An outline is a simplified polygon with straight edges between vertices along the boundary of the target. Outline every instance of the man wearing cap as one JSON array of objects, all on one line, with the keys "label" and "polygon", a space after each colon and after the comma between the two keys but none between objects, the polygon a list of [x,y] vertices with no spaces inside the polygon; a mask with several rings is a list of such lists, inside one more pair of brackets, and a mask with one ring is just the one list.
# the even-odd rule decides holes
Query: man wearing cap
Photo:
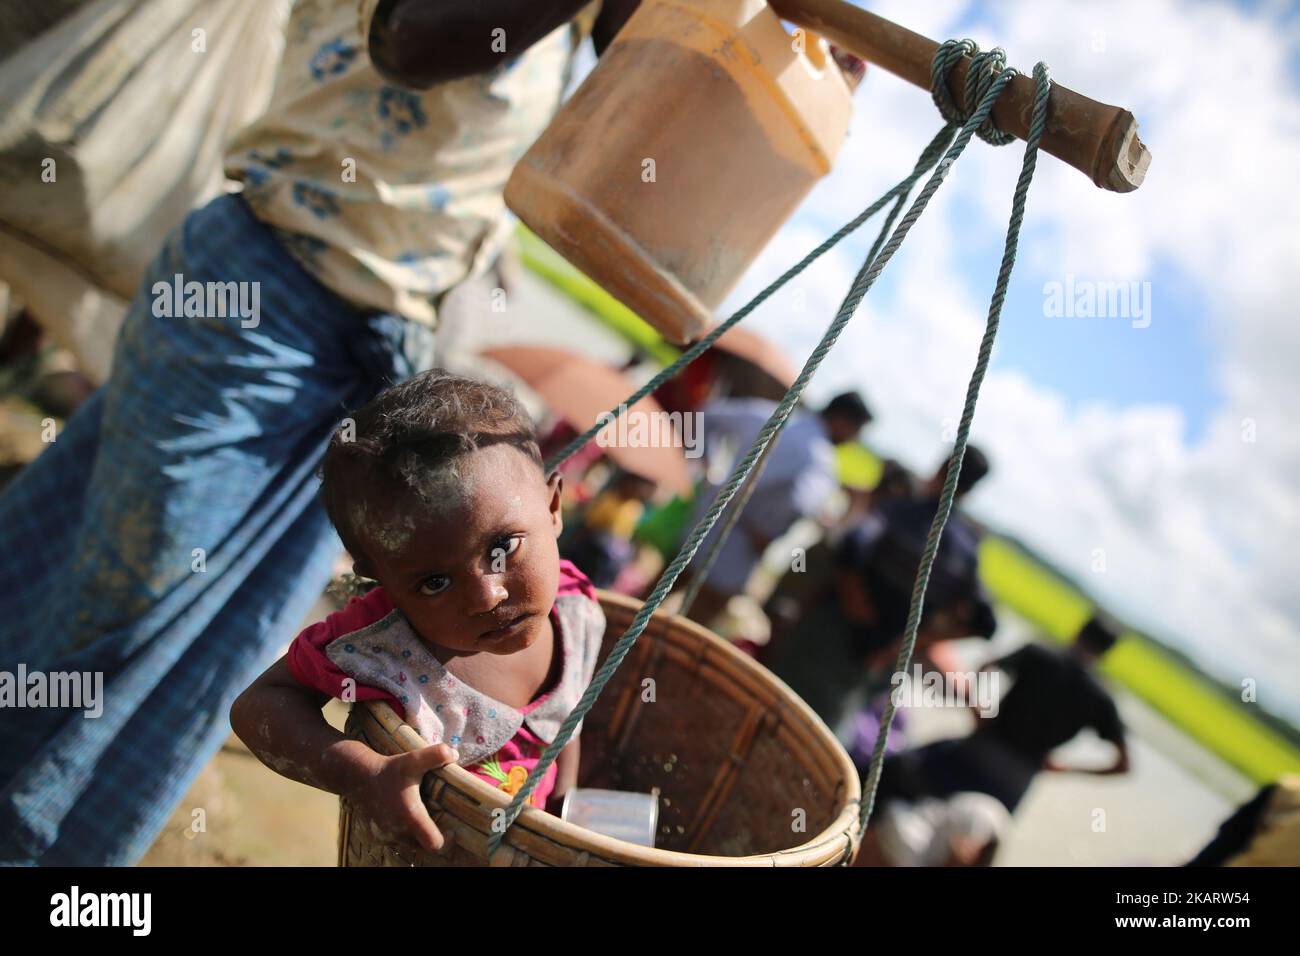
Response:
[{"label": "man wearing cap", "polygon": [[[834,447],[854,439],[872,417],[859,393],[848,392],[835,396],[818,414],[794,412],[779,434],[737,522],[725,540],[689,612],[691,618],[707,626],[733,596],[742,593],[768,545],[783,534],[800,518],[815,516],[837,486]],[[760,398],[728,399],[712,401],[701,410],[708,474],[697,492],[695,511],[688,527],[694,527],[705,515],[729,477],[777,406],[774,402]],[[725,511],[698,550],[688,574],[694,574],[716,540],[729,512]]]}]

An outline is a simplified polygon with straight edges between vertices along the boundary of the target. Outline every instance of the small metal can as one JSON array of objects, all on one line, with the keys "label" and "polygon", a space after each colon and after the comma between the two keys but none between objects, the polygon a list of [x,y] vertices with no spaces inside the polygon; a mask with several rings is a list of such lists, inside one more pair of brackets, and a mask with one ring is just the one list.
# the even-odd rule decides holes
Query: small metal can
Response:
[{"label": "small metal can", "polygon": [[561,819],[609,837],[646,847],[654,847],[658,816],[658,797],[653,794],[585,788],[572,788],[566,793],[561,810]]}]

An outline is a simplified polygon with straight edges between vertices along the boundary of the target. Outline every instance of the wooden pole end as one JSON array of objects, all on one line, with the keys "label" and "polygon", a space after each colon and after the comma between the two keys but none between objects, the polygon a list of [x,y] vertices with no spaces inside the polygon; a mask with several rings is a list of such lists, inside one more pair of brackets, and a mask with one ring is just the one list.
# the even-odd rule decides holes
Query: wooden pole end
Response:
[{"label": "wooden pole end", "polygon": [[1142,185],[1151,162],[1151,153],[1138,137],[1138,125],[1132,114],[1123,110],[1116,117],[1099,152],[1099,167],[1094,174],[1094,184],[1111,191],[1123,193],[1134,191]]}]

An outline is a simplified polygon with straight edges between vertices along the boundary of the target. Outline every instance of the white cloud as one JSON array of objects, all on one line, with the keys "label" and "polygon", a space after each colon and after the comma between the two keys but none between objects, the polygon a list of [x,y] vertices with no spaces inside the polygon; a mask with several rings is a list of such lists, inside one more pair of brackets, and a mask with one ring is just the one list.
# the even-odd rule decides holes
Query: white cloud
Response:
[{"label": "white cloud", "polygon": [[[1187,443],[1182,410],[1171,404],[1070,407],[1056,391],[996,365],[986,384],[973,433],[995,461],[996,471],[972,499],[973,510],[1039,548],[1107,602],[1227,678],[1256,677],[1263,703],[1300,721],[1300,696],[1282,677],[1300,672],[1300,590],[1292,581],[1292,543],[1300,539],[1300,434],[1294,416],[1300,409],[1300,245],[1293,236],[1300,205],[1292,180],[1300,164],[1300,110],[1286,62],[1300,47],[1294,27],[1223,4],[1161,2],[1080,4],[1059,1],[982,7],[972,36],[986,48],[998,41],[1023,72],[1044,58],[1057,80],[1082,93],[1133,109],[1155,161],[1140,191],[1123,197],[1097,190],[1084,176],[1044,155],[1030,197],[1014,284],[1034,289],[1069,272],[1106,280],[1154,280],[1154,323],[1180,321],[1159,309],[1178,291],[1205,305],[1223,402],[1196,444]],[[973,142],[826,363],[812,390],[815,396],[860,383],[879,415],[870,438],[916,468],[930,468],[942,453],[941,430],[958,414],[981,330],[993,275],[972,284],[962,275],[963,248],[1000,245],[1022,151],[1019,145],[995,149]],[[869,77],[857,96],[854,131],[834,171],[769,247],[729,305],[740,303],[902,175],[939,123],[926,95],[885,74]],[[789,292],[749,320],[802,357],[809,352],[839,303],[874,232],[869,223],[849,249],[834,251],[796,283],[805,293],[809,318],[792,315]],[[965,4],[872,4],[873,10],[932,37],[952,36]],[[1106,573],[1091,572],[1094,548],[1105,549]],[[1017,317],[1005,313],[1003,335],[1014,335]]]}]

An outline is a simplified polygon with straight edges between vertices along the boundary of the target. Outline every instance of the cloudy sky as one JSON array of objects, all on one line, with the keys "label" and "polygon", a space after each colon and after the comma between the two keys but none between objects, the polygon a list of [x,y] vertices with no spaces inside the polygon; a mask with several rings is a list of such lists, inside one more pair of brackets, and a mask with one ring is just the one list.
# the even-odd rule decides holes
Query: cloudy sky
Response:
[{"label": "cloudy sky", "polygon": [[[972,438],[990,454],[995,472],[970,499],[972,513],[1034,545],[1127,620],[1182,649],[1227,681],[1255,678],[1261,703],[1300,724],[1300,595],[1292,550],[1300,535],[1300,197],[1292,181],[1300,165],[1300,16],[1293,4],[1185,2],[870,2],[868,8],[936,39],[970,36],[985,49],[999,44],[1025,74],[1041,58],[1064,86],[1133,111],[1154,160],[1143,188],[1125,196],[1100,191],[1083,175],[1045,155],[1039,160],[997,348],[975,421]],[[827,359],[809,391],[814,402],[850,385],[861,388],[878,417],[864,436],[879,449],[922,471],[935,466],[959,413],[998,264],[1022,146],[990,147],[976,139],[964,154]],[[729,313],[905,174],[940,122],[928,94],[874,69],[857,92],[853,128],[834,170],[778,235],[722,310]],[[747,321],[803,358],[834,314],[874,234],[869,225],[797,280],[807,311],[795,316],[796,295],[785,291]],[[1135,282],[1147,316],[1065,317],[1048,315],[1045,288],[1072,282]]]}]

